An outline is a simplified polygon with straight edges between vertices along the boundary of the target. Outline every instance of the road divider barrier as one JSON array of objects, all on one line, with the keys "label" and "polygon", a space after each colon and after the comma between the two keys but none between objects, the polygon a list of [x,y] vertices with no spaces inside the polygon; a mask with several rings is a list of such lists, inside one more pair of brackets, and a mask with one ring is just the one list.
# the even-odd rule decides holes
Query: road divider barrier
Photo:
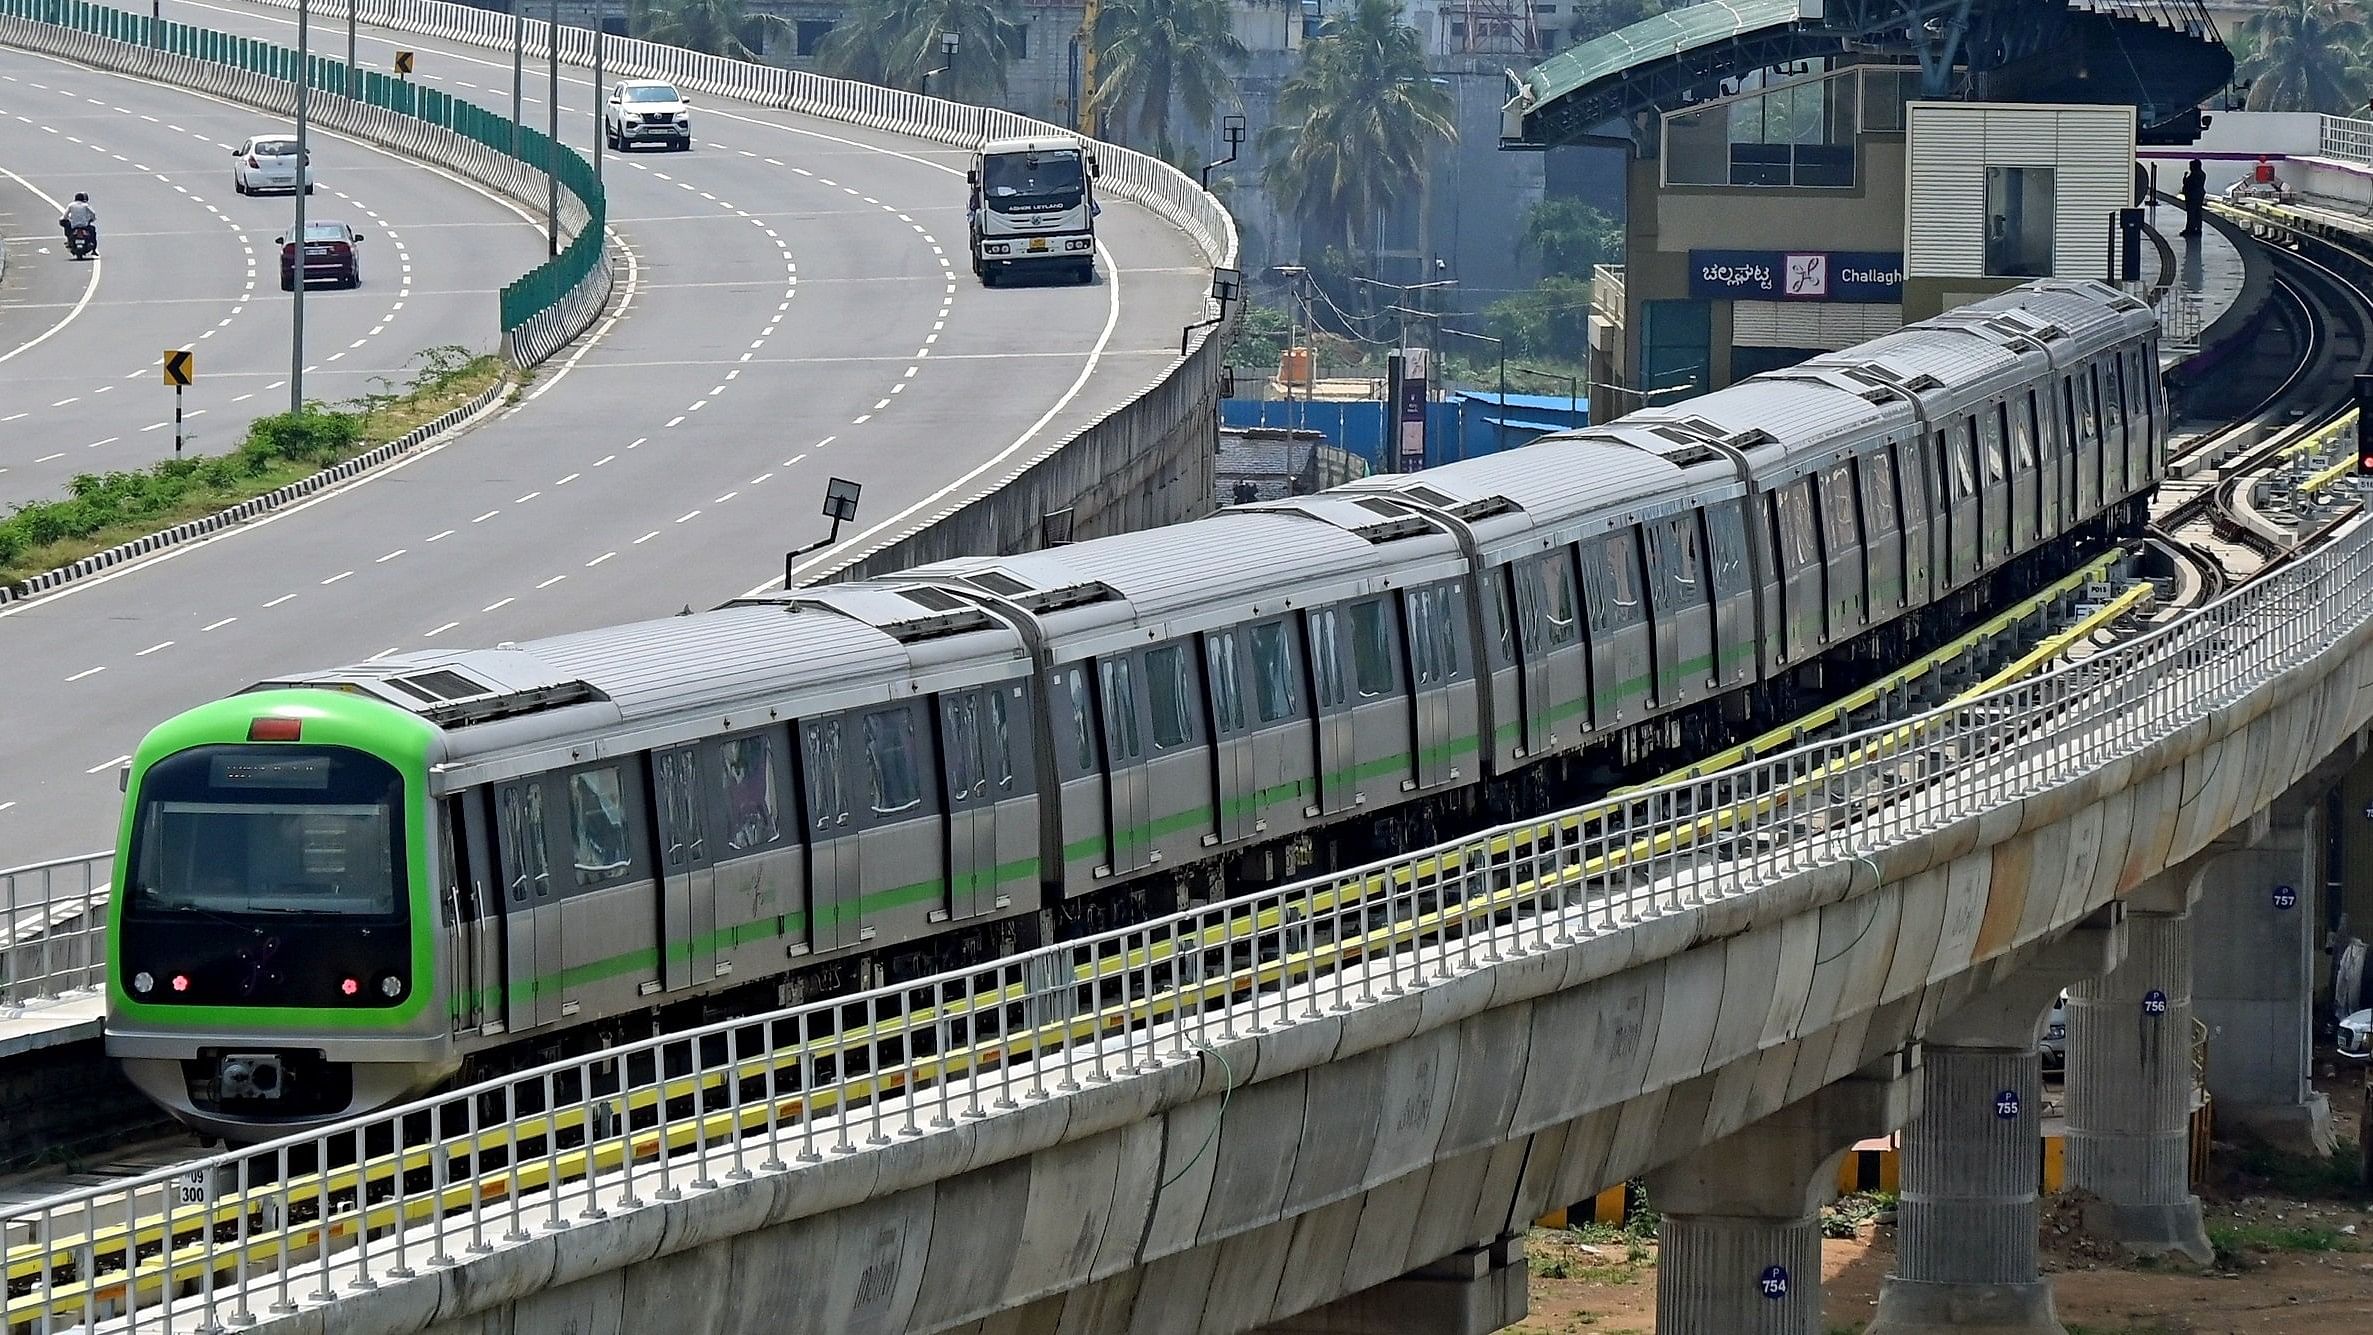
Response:
[{"label": "road divider barrier", "polygon": [[591,167],[577,152],[477,105],[374,71],[351,71],[343,61],[317,56],[303,58],[292,48],[78,0],[0,0],[0,43],[61,56],[93,67],[145,77],[277,112],[293,113],[302,68],[309,88],[308,114],[321,125],[414,158],[443,166],[539,212],[547,206],[548,176],[559,180],[559,229],[568,239],[555,256],[504,288],[501,295],[502,354],[517,367],[532,367],[588,326],[609,298],[612,276],[605,248],[606,200]]}]

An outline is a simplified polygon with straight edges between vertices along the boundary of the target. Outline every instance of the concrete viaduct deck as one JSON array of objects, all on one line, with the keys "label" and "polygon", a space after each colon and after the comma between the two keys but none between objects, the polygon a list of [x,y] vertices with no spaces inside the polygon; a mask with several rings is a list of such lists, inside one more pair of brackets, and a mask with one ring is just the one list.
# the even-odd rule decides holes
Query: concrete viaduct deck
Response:
[{"label": "concrete viaduct deck", "polygon": [[[2301,797],[2356,761],[2373,717],[2373,530],[2362,529],[2164,630],[1975,702],[1719,775],[936,981],[928,1009],[868,999],[865,1030],[784,1011],[705,1098],[671,1075],[677,1122],[632,1129],[638,1086],[587,1099],[584,1142],[553,1138],[498,1173],[451,1181],[418,1150],[362,1204],[301,1183],[252,1189],[274,1149],[225,1156],[184,1204],[184,1232],[92,1308],[151,1330],[625,1332],[1493,1331],[1522,1313],[1525,1222],[1641,1173],[1665,1216],[1659,1330],[1734,1334],[1819,1328],[1818,1205],[1852,1142],[1909,1125],[1899,1261],[1873,1330],[2058,1331],[2036,1263],[2037,1020],[2070,985],[2069,1179],[2102,1199],[2100,1226],[2140,1250],[2206,1250],[2185,1172],[2194,910],[2217,921],[2220,963],[2197,1003],[2260,1029],[2241,1041],[2264,1056],[2219,1106],[2312,1139],[2302,1014],[2312,915],[2263,892],[2270,878],[2300,887]],[[65,1238],[77,1205],[10,1217],[11,1237]],[[495,1117],[471,1135],[542,1137],[541,1120]]]}]

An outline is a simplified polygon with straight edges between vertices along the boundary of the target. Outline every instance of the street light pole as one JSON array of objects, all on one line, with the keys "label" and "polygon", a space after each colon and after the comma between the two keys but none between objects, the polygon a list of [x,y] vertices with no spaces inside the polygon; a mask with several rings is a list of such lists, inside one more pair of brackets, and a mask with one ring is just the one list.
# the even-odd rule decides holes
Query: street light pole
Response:
[{"label": "street light pole", "polygon": [[289,257],[290,284],[293,296],[290,389],[290,414],[300,413],[304,402],[302,380],[304,369],[304,301],[306,293],[306,180],[309,168],[309,0],[297,0],[299,57],[295,109],[298,166],[297,187],[294,191],[294,229],[282,254]]},{"label": "street light pole", "polygon": [[606,125],[605,104],[606,0],[595,0],[595,13],[593,61],[592,118],[594,122],[593,161],[597,182],[603,178]]},{"label": "street light pole", "polygon": [[559,255],[558,211],[559,191],[557,172],[561,147],[559,119],[560,106],[558,69],[559,47],[559,0],[550,0],[548,29],[549,81],[548,85],[547,206],[548,256]]},{"label": "street light pole", "polygon": [[346,93],[349,98],[360,96],[360,73],[357,67],[357,9],[359,0],[347,0]]},{"label": "street light pole", "polygon": [[523,120],[524,15],[522,8],[518,7],[515,0],[513,29],[514,29],[513,93],[511,109],[511,155],[515,160],[519,155],[520,145],[519,136]]}]

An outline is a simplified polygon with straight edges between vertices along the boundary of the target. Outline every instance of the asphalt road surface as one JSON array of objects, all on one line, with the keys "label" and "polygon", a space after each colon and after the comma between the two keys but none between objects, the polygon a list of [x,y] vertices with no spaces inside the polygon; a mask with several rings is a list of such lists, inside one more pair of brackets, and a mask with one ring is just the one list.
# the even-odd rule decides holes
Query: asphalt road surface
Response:
[{"label": "asphalt road surface", "polygon": [[[119,804],[115,771],[146,729],[182,709],[266,678],[390,652],[500,642],[712,606],[780,574],[783,552],[822,537],[821,494],[831,475],[863,483],[863,508],[845,544],[988,487],[1008,462],[1090,423],[1140,390],[1175,356],[1179,327],[1199,317],[1209,267],[1185,236],[1134,205],[1105,204],[1100,278],[1094,285],[982,289],[964,267],[962,150],[703,97],[695,99],[696,152],[608,156],[612,225],[624,247],[619,303],[592,336],[546,365],[517,405],[457,440],[254,524],[0,611],[0,866],[89,851],[112,842]],[[509,109],[507,56],[406,37],[426,82]],[[288,42],[294,16],[213,4],[172,4],[168,16]],[[591,138],[586,78],[564,70],[563,103]],[[363,62],[383,68],[397,42],[366,32]]]}]

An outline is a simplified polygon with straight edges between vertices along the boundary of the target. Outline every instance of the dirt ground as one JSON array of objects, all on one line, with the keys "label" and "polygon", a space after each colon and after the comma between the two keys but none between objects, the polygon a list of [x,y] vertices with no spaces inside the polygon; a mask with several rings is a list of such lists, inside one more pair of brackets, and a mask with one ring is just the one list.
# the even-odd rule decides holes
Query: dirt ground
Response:
[{"label": "dirt ground", "polygon": [[[2328,1084],[2343,1150],[2338,1166],[2291,1164],[2220,1143],[2203,1197],[2218,1264],[2203,1272],[2183,1263],[2134,1264],[2085,1238],[2074,1222],[2083,1202],[2072,1197],[2046,1201],[2043,1268],[2055,1277],[2058,1314],[2072,1335],[2363,1335],[2373,1334],[2373,1200],[2352,1185],[2361,1075],[2349,1070]],[[1655,1246],[1646,1229],[1534,1230],[1527,1247],[1532,1272],[1530,1316],[1506,1335],[1649,1335],[1655,1324]],[[1892,1266],[1895,1241],[1891,1200],[1856,1196],[1832,1208],[1830,1232],[1853,1232],[1824,1242],[1824,1316],[1829,1335],[1854,1335],[1873,1317],[1881,1282]]]}]

